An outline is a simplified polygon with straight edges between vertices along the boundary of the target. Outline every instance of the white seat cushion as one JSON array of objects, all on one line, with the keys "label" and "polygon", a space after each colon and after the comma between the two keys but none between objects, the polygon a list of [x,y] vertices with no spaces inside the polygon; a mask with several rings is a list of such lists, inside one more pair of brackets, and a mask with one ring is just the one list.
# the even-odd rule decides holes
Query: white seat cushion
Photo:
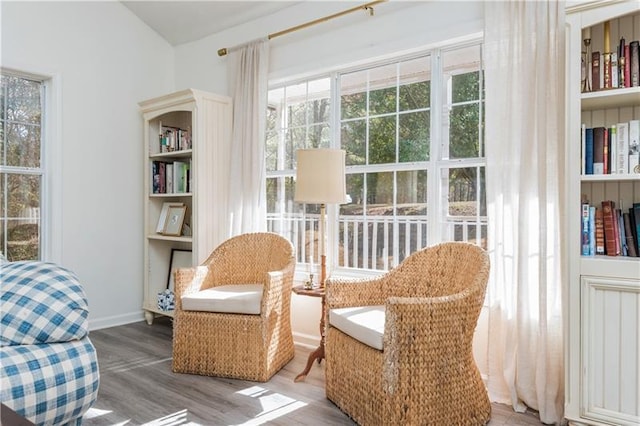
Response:
[{"label": "white seat cushion", "polygon": [[187,295],[182,297],[182,309],[189,311],[197,311],[244,314],[260,314],[263,289],[263,284],[242,284],[238,285],[228,285],[215,287]]},{"label": "white seat cushion", "polygon": [[329,313],[329,321],[331,325],[337,328],[346,334],[371,347],[379,350],[383,350],[383,339],[385,319],[385,305],[367,306],[332,309]]}]

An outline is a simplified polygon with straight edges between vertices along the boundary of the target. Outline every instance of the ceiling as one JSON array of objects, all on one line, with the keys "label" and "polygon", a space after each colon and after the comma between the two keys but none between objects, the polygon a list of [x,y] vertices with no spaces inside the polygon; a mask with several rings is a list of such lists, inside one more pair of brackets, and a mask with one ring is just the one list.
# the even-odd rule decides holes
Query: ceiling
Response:
[{"label": "ceiling", "polygon": [[159,34],[173,46],[197,40],[204,37],[276,12],[299,3],[298,1],[219,1],[215,0],[203,1],[152,1],[121,1],[122,4],[128,8],[143,21]]}]

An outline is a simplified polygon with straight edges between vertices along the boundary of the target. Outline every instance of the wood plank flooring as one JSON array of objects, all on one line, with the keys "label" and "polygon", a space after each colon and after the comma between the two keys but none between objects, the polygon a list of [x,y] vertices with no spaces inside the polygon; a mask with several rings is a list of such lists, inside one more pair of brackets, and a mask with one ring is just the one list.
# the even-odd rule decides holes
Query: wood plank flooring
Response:
[{"label": "wood plank flooring", "polygon": [[[171,324],[168,318],[157,318],[152,326],[142,322],[90,332],[90,336],[97,350],[101,375],[101,382],[97,401],[83,419],[84,426],[141,425],[175,426],[183,425],[355,425],[352,421],[325,397],[323,369],[324,364],[315,364],[304,382],[294,383],[293,379],[304,367],[310,350],[296,346],[296,357],[267,383],[257,383],[238,380],[171,373]],[[541,425],[535,413],[516,414],[509,406],[493,404],[490,426],[523,425]]]}]

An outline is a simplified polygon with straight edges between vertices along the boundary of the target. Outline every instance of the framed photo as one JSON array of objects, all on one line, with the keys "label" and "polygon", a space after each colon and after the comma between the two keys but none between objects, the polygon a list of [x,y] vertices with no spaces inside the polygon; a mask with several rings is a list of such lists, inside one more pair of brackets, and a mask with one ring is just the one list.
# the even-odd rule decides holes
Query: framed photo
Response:
[{"label": "framed photo", "polygon": [[168,213],[169,207],[176,206],[183,206],[184,204],[180,202],[164,202],[159,217],[156,229],[156,233],[164,233],[166,221]]},{"label": "framed photo", "polygon": [[183,205],[179,206],[169,206],[163,233],[164,235],[179,236],[181,235],[182,228],[185,216],[186,210],[186,206]]},{"label": "framed photo", "polygon": [[171,252],[169,271],[167,281],[167,289],[174,292],[174,274],[176,269],[181,268],[192,267],[192,250],[172,249]]}]

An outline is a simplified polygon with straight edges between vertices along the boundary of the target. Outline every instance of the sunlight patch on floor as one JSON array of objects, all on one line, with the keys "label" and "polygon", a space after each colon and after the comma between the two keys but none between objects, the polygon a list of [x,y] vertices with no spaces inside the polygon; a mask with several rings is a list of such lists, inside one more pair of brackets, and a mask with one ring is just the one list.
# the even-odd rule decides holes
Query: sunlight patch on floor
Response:
[{"label": "sunlight patch on floor", "polygon": [[108,365],[101,366],[100,370],[104,373],[111,372],[117,372],[115,373],[123,372],[142,367],[150,366],[171,361],[172,357],[160,359],[153,357],[141,357],[133,359],[123,360],[119,362],[112,363]]},{"label": "sunlight patch on floor", "polygon": [[91,408],[83,415],[83,419],[89,419],[99,417],[105,415],[106,415],[112,412],[111,410],[104,410],[96,408]]},{"label": "sunlight patch on floor", "polygon": [[283,416],[307,405],[307,403],[302,402],[278,393],[273,392],[258,386],[253,386],[235,393],[247,396],[254,398],[258,398],[262,407],[262,411],[253,418],[243,423],[235,426],[252,426],[261,425]]}]

